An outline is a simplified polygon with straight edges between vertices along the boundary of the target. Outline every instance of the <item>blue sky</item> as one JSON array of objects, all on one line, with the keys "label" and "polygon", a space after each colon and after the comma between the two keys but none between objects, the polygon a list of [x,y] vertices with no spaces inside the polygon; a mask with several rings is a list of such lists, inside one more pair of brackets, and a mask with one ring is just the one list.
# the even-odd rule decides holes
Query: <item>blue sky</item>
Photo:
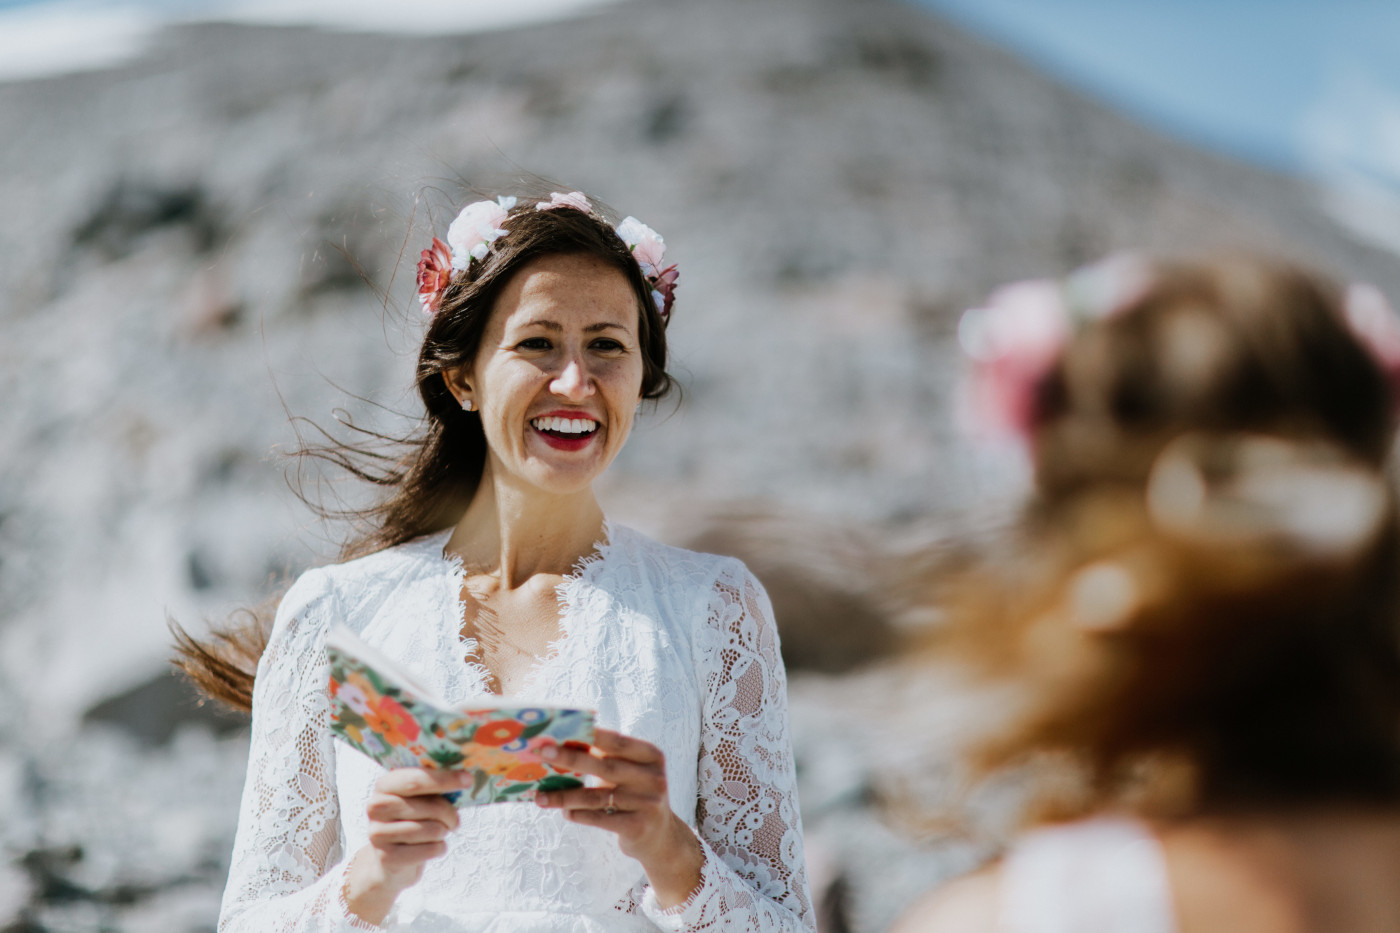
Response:
[{"label": "blue sky", "polygon": [[1321,156],[1313,152],[1328,111],[1356,108],[1355,96],[1400,100],[1400,0],[914,0],[1036,61],[1040,66],[1153,125],[1219,151],[1284,170],[1305,171]]}]

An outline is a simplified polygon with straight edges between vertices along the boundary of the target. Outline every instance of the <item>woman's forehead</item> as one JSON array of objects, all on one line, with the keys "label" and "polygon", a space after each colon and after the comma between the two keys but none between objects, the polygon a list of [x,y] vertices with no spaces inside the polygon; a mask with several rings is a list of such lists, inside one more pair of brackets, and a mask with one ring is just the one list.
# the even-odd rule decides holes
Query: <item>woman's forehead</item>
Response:
[{"label": "woman's forehead", "polygon": [[492,321],[505,329],[533,326],[558,329],[581,326],[592,329],[606,323],[632,330],[636,327],[638,314],[637,299],[630,283],[619,269],[597,258],[585,255],[543,256],[524,266],[506,285],[498,297]]}]

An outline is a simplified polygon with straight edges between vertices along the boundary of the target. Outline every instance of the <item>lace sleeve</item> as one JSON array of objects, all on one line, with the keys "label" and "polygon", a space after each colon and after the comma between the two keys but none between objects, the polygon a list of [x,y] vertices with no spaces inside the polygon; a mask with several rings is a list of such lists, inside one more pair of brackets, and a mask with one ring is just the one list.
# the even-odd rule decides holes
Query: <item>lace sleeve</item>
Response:
[{"label": "lace sleeve", "polygon": [[378,929],[351,915],[344,900],[338,803],[334,783],[323,636],[334,607],[334,593],[324,574],[314,570],[299,579],[280,604],[270,640],[259,664],[254,686],[250,756],[228,882],[221,910],[218,933],[320,933]]},{"label": "lace sleeve", "polygon": [[663,930],[714,933],[737,931],[815,931],[815,920],[806,878],[786,701],[786,678],[769,601],[760,584],[740,565],[734,565],[715,582],[697,656],[705,694],[698,772],[699,778],[696,823],[705,854],[701,886],[685,904],[663,911],[649,890],[643,898],[642,911]]}]

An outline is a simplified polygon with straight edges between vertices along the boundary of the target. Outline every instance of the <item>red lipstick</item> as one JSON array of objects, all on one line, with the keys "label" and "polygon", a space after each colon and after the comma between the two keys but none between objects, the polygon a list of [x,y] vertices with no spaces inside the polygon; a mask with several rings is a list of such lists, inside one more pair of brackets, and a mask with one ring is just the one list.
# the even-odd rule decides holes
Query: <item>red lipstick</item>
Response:
[{"label": "red lipstick", "polygon": [[[598,433],[598,420],[587,412],[560,409],[538,415],[530,419],[530,427],[547,445],[554,449],[564,451],[578,451],[584,449]],[[593,430],[583,434],[568,434],[540,429],[533,424],[533,421],[545,418],[557,418],[573,420],[586,420],[594,425]]]}]

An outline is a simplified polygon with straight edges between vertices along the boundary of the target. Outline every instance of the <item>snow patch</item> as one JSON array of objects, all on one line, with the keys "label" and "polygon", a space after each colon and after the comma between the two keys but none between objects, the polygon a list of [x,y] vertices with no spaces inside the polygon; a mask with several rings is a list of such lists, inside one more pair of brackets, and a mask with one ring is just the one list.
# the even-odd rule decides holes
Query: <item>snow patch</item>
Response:
[{"label": "snow patch", "polygon": [[153,11],[134,6],[122,6],[90,0],[68,0],[0,11],[0,80],[19,80],[114,67],[139,55],[163,20]]},{"label": "snow patch", "polygon": [[458,0],[397,0],[392,4],[377,0],[338,0],[334,4],[323,0],[243,0],[208,18],[217,21],[286,26],[290,25],[311,26],[335,30],[434,35],[486,31],[575,16],[596,7],[614,3],[619,0]]},{"label": "snow patch", "polygon": [[421,35],[459,34],[503,29],[576,16],[620,0],[400,0],[391,4],[378,0],[228,0],[211,3],[175,3],[105,2],[101,0],[57,0],[0,11],[0,81],[23,80],[116,67],[143,54],[157,30],[171,23],[218,22],[274,26],[306,26],[339,31]]}]

